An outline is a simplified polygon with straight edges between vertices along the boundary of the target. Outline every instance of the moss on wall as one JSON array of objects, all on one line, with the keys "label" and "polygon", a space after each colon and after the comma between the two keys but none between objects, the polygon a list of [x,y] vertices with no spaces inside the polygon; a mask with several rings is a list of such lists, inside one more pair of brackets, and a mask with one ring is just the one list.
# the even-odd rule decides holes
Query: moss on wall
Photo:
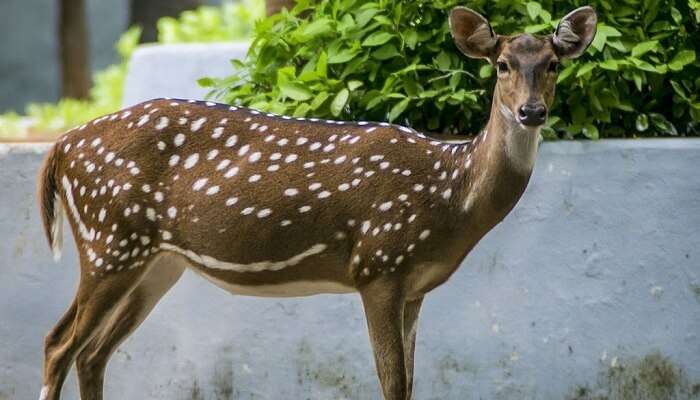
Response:
[{"label": "moss on wall", "polygon": [[700,399],[700,383],[690,383],[683,369],[674,364],[672,360],[658,352],[652,352],[640,360],[634,360],[614,366],[602,372],[598,383],[594,386],[577,386],[566,400],[691,400]]}]

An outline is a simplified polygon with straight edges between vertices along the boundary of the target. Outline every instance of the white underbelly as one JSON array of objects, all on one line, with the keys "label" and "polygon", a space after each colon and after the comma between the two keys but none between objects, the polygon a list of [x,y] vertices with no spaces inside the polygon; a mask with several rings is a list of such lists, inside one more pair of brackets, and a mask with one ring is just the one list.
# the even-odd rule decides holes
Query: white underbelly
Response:
[{"label": "white underbelly", "polygon": [[327,281],[306,281],[302,280],[278,284],[262,285],[242,285],[233,283],[219,279],[209,274],[204,270],[200,268],[194,268],[192,262],[186,258],[172,252],[173,262],[184,267],[188,267],[196,273],[211,282],[215,285],[233,294],[239,295],[263,297],[298,297],[315,295],[320,294],[340,294],[357,292],[355,288],[335,282]]}]

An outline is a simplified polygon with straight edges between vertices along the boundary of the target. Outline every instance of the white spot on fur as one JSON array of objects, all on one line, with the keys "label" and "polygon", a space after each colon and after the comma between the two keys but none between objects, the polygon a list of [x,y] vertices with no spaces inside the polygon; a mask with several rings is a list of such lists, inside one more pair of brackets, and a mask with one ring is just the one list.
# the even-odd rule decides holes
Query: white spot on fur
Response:
[{"label": "white spot on fur", "polygon": [[184,164],[184,168],[186,169],[190,169],[196,165],[199,159],[199,153],[195,153],[187,157]]},{"label": "white spot on fur", "polygon": [[248,180],[251,183],[257,182],[261,179],[261,175],[257,174],[253,174],[255,175],[251,175]]},{"label": "white spot on fur", "polygon": [[196,180],[193,185],[192,187],[194,191],[198,191],[202,189],[206,184],[208,181],[208,179],[206,178],[199,178],[201,179]]},{"label": "white spot on fur", "polygon": [[174,138],[173,142],[176,147],[178,147],[182,145],[184,143],[185,139],[185,135],[181,133],[178,133]]},{"label": "white spot on fur", "polygon": [[194,132],[198,131],[206,121],[207,119],[205,116],[194,121],[191,126],[191,131]]},{"label": "white spot on fur", "polygon": [[161,130],[165,129],[168,125],[169,123],[169,119],[166,117],[160,117],[157,122],[156,126],[155,127],[156,130]]},{"label": "white spot on fur", "polygon": [[239,171],[239,167],[233,166],[235,167],[230,168],[224,175],[225,178],[230,178],[236,175],[237,175],[238,171]]},{"label": "white spot on fur", "polygon": [[174,154],[169,158],[168,164],[172,167],[178,164],[180,157],[179,155],[175,154]]},{"label": "white spot on fur", "polygon": [[257,217],[260,218],[264,218],[270,215],[273,212],[268,208],[266,208],[259,211],[258,210]]},{"label": "white spot on fur", "polygon": [[234,134],[227,139],[224,145],[226,147],[233,147],[237,143],[238,139],[237,135]]}]

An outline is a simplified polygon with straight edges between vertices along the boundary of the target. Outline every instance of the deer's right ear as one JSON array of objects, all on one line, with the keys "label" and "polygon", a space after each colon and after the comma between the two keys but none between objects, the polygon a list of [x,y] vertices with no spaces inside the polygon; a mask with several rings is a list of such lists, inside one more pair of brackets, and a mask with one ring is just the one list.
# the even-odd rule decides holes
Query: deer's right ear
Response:
[{"label": "deer's right ear", "polygon": [[476,58],[484,58],[490,61],[497,47],[498,39],[487,19],[480,14],[466,7],[455,7],[450,12],[449,19],[450,31],[457,46],[465,56]]}]

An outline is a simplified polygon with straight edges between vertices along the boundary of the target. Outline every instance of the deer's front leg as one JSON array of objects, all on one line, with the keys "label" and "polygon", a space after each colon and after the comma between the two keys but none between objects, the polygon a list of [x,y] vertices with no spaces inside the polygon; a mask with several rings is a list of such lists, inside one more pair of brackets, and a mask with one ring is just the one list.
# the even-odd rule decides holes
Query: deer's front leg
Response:
[{"label": "deer's front leg", "polygon": [[407,379],[404,354],[403,329],[403,316],[404,300],[399,285],[391,281],[385,275],[376,279],[364,287],[361,291],[361,295],[368,325],[370,340],[372,345],[376,366],[385,400],[406,400],[407,392]]},{"label": "deer's front leg", "polygon": [[407,394],[406,399],[411,400],[413,391],[414,358],[416,334],[418,322],[418,317],[421,306],[422,305],[423,297],[422,297],[405,302],[403,321],[404,321],[403,330],[405,362],[407,377]]}]

